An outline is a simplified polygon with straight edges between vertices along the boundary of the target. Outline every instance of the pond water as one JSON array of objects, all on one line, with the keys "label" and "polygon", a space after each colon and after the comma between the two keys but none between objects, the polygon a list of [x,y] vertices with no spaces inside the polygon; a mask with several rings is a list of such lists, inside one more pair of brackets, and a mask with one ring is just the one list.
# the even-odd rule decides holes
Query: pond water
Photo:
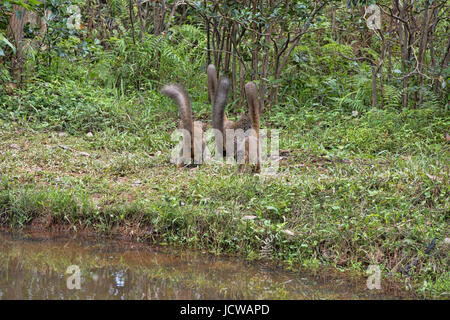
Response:
[{"label": "pond water", "polygon": [[[401,297],[368,290],[365,285],[366,279],[353,279],[334,277],[321,277],[299,272],[287,271],[280,267],[269,267],[265,264],[244,261],[236,258],[214,256],[206,253],[126,241],[76,235],[45,233],[18,233],[0,230],[0,299],[397,299]],[[70,266],[74,266],[70,273],[66,273]],[[81,280],[77,284],[76,275]]]}]

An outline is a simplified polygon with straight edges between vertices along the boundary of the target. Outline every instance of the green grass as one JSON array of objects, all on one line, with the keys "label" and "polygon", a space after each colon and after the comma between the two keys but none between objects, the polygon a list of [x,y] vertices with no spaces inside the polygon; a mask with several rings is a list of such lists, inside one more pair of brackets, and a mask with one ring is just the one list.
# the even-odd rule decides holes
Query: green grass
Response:
[{"label": "green grass", "polygon": [[[195,118],[210,122],[211,106],[206,101],[206,37],[201,26],[185,25],[172,27],[167,35],[157,36],[146,34],[134,44],[130,34],[107,36],[101,43],[87,37],[82,56],[76,37],[62,38],[51,46],[69,54],[60,58],[52,48],[28,55],[21,88],[7,94],[4,90],[11,81],[8,62],[0,67],[0,223],[15,228],[60,226],[76,231],[83,229],[104,234],[118,233],[135,238],[199,248],[219,254],[237,254],[248,258],[281,261],[292,267],[302,265],[312,269],[327,267],[364,273],[371,264],[380,264],[384,275],[390,274],[425,297],[447,298],[450,291],[449,262],[449,180],[450,144],[446,137],[450,132],[449,90],[439,97],[426,80],[423,104],[414,109],[401,109],[402,93],[400,79],[379,79],[378,108],[371,108],[371,64],[347,60],[337,52],[353,57],[354,46],[332,41],[329,33],[321,32],[319,42],[312,33],[306,33],[294,51],[280,79],[273,80],[268,69],[268,87],[278,85],[280,102],[266,110],[261,123],[263,128],[280,130],[280,148],[285,156],[276,176],[263,180],[246,172],[238,175],[231,165],[203,165],[196,168],[177,169],[168,161],[175,142],[170,139],[179,119],[176,105],[158,92],[161,86],[170,82],[183,83],[190,95]],[[229,110],[243,111],[245,103],[231,100]],[[403,70],[400,59],[393,55],[392,70]],[[238,68],[243,79],[250,80],[252,70]],[[411,99],[418,89],[412,80],[408,91]],[[238,57],[248,64],[251,50]],[[410,266],[407,278],[399,273]],[[426,254],[426,250],[435,238],[435,246]],[[227,114],[233,120],[237,114]]]},{"label": "green grass", "polygon": [[[448,107],[435,103],[426,103],[418,109],[401,109],[393,87],[386,109],[371,109],[361,104],[354,110],[355,101],[343,99],[350,92],[361,88],[342,88],[342,93],[328,87],[340,82],[331,75],[293,79],[292,87],[285,86],[283,102],[265,111],[261,127],[280,130],[280,148],[285,156],[276,176],[263,180],[246,172],[238,174],[232,165],[203,165],[196,168],[177,169],[168,161],[174,144],[170,137],[178,122],[178,110],[174,103],[156,90],[161,84],[173,81],[184,83],[190,95],[195,118],[210,123],[211,107],[207,102],[205,73],[200,70],[206,57],[169,54],[159,73],[152,64],[140,73],[142,88],[138,90],[132,86],[136,69],[116,68],[121,62],[122,54],[118,53],[81,65],[59,61],[57,71],[39,67],[25,85],[10,94],[0,93],[0,222],[13,228],[62,226],[76,231],[84,229],[103,234],[118,233],[140,239],[194,247],[220,254],[237,254],[250,259],[265,259],[284,262],[293,267],[299,264],[311,269],[327,266],[364,273],[371,264],[379,264],[385,274],[412,284],[415,291],[426,297],[446,297],[450,291],[448,245],[444,240],[449,238],[449,171],[450,145],[445,136],[450,132],[450,114]],[[401,278],[400,271],[412,265],[408,278]],[[428,254],[424,251],[436,237],[436,245]],[[234,100],[232,109],[237,111],[239,104]],[[180,66],[177,56],[185,58]],[[322,103],[318,103],[320,95],[325,95]],[[364,72],[351,77],[364,77]],[[359,105],[368,98],[360,97]],[[181,43],[180,52],[187,48]]]},{"label": "green grass", "polygon": [[[1,97],[0,144],[0,222],[14,228],[35,225],[64,225],[72,230],[86,229],[101,233],[119,233],[136,238],[206,249],[217,254],[236,254],[252,259],[273,259],[294,266],[299,263],[310,268],[321,265],[364,272],[371,263],[380,265],[385,275],[389,272],[397,279],[400,271],[415,260],[407,281],[424,297],[444,297],[449,291],[448,246],[443,240],[449,237],[449,146],[444,133],[450,131],[448,112],[439,108],[398,111],[394,109],[372,110],[355,114],[333,107],[305,107],[289,104],[272,107],[264,116],[263,127],[280,129],[280,148],[289,154],[281,164],[278,175],[264,181],[248,173],[237,174],[233,166],[204,165],[196,168],[177,169],[169,163],[169,155],[174,143],[169,137],[177,122],[177,110],[171,101],[152,91],[140,96],[115,97],[114,92],[94,86],[85,89],[70,81],[38,83],[13,95]],[[209,106],[193,100],[195,114],[208,116]],[[435,237],[437,245],[427,255],[424,251]],[[254,215],[253,221],[244,217]]]}]

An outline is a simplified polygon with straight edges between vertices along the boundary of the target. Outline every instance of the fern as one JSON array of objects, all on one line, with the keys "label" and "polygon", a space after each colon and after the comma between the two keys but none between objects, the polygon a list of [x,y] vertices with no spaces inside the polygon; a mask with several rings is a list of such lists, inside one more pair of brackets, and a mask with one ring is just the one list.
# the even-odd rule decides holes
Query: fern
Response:
[{"label": "fern", "polygon": [[96,78],[100,80],[108,87],[117,88],[123,92],[137,88],[150,88],[153,81],[165,83],[172,81],[181,81],[185,83],[204,83],[192,75],[200,75],[199,70],[204,66],[206,41],[201,28],[190,25],[171,27],[169,35],[161,35],[145,34],[139,42],[134,43],[131,37],[120,39],[112,36],[109,40],[112,50],[102,52],[100,57],[92,70]]},{"label": "fern", "polygon": [[364,101],[362,92],[359,88],[357,91],[354,91],[347,94],[344,97],[340,98],[332,97],[331,100],[335,101],[338,103],[339,107],[347,111],[355,111],[361,112],[367,110],[366,106],[364,103]]},{"label": "fern", "polygon": [[390,108],[396,108],[401,106],[401,100],[404,89],[399,89],[393,86],[389,85],[386,85],[383,87],[384,91],[383,103],[385,107]]},{"label": "fern", "polygon": [[439,99],[439,97],[431,90],[427,88],[424,88],[423,95],[423,101],[424,101],[421,107],[426,108],[438,108],[442,103]]},{"label": "fern", "polygon": [[161,54],[161,62],[162,66],[172,68],[177,68],[183,70],[181,71],[185,71],[185,64],[183,60],[175,49],[166,42],[165,41],[164,46],[162,46],[160,50]]},{"label": "fern", "polygon": [[205,37],[203,31],[199,28],[193,25],[185,24],[184,25],[178,26],[171,29],[171,30],[176,32],[180,34],[187,40],[191,42],[193,42],[199,39],[201,39]]},{"label": "fern", "polygon": [[177,41],[176,43],[177,51],[181,56],[186,57],[185,60],[187,60],[191,67],[191,71],[198,68],[204,63],[204,59],[199,57],[205,57],[206,38],[203,31],[198,27],[191,25],[182,25],[176,27],[170,28],[173,34]]}]

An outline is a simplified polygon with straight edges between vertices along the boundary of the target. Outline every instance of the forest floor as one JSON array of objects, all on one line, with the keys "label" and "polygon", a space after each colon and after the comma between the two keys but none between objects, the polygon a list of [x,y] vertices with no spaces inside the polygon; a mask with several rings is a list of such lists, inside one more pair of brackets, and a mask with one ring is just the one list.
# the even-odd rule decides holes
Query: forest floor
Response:
[{"label": "forest floor", "polygon": [[207,165],[178,169],[170,163],[166,152],[149,153],[143,149],[112,151],[97,141],[103,138],[95,133],[73,135],[52,130],[39,130],[11,121],[0,120],[0,223],[16,228],[28,227],[39,228],[63,227],[75,231],[88,229],[101,234],[117,233],[137,239],[201,248],[217,254],[236,254],[251,259],[267,259],[314,269],[323,265],[364,273],[370,265],[379,265],[384,275],[395,277],[424,297],[447,298],[450,291],[449,252],[449,164],[445,154],[438,157],[408,154],[371,157],[360,155],[349,157],[322,155],[300,148],[283,150],[278,175],[265,179],[247,172],[238,173],[232,165]]}]

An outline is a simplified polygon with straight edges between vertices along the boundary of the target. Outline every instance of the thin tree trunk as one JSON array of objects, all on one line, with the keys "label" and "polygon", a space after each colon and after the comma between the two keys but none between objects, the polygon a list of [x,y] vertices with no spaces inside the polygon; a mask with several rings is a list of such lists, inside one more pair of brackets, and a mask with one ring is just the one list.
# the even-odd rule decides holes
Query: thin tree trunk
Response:
[{"label": "thin tree trunk", "polygon": [[133,13],[133,7],[132,0],[129,0],[129,13],[130,17],[131,25],[132,30],[133,44],[136,45],[135,36],[134,24]]},{"label": "thin tree trunk", "polygon": [[[211,46],[210,41],[211,43],[210,34],[210,22],[208,16],[205,16],[205,22],[207,38],[207,65],[211,64]],[[207,7],[207,2],[206,0],[204,1],[205,7],[205,12]]]},{"label": "thin tree trunk", "polygon": [[387,47],[388,61],[387,71],[388,75],[387,74],[388,80],[389,84],[390,83],[392,79],[392,41],[391,39],[393,35],[394,25],[394,21],[395,21],[393,17],[390,17],[389,26],[389,32],[388,30],[389,35]]},{"label": "thin tree trunk", "polygon": [[239,66],[239,75],[240,93],[240,98],[239,100],[242,107],[243,101],[245,101],[245,75],[246,77],[245,67],[242,61],[240,61]]},{"label": "thin tree trunk", "polygon": [[233,29],[232,22],[230,22],[228,28],[228,33],[225,42],[225,51],[224,68],[223,70],[226,75],[229,75],[230,71],[231,48],[231,34],[233,33]]},{"label": "thin tree trunk", "polygon": [[[401,57],[403,73],[408,74],[410,61],[409,60],[410,55],[409,42],[410,37],[407,26],[407,22],[406,9],[408,5],[407,1],[404,1],[403,6],[399,5],[399,0],[396,0],[396,5],[399,10],[399,16],[404,22],[399,23],[398,28],[398,32],[399,38],[401,45]],[[407,75],[403,78],[402,95],[402,107],[407,109],[408,105],[409,95],[408,91],[410,79],[410,75]]]},{"label": "thin tree trunk", "polygon": [[[253,68],[252,80],[258,80],[258,63],[259,43],[259,37],[257,33],[253,31],[252,36],[252,42],[253,46],[252,55],[252,70]],[[258,0],[253,0],[253,5],[252,3],[253,9],[253,13],[256,14],[258,10],[257,1]],[[257,28],[256,23],[252,23],[252,27],[254,31]]]},{"label": "thin tree trunk", "polygon": [[[442,96],[442,87],[441,83],[442,73],[447,67],[450,61],[450,35],[448,38],[446,49],[443,56],[440,64],[439,73],[438,73],[436,78],[439,80],[435,82],[435,93],[439,95],[439,98],[443,97]],[[443,78],[442,81],[444,81]]]},{"label": "thin tree trunk", "polygon": [[[265,94],[267,86],[266,82],[268,70],[269,58],[270,50],[269,46],[270,40],[270,36],[272,32],[272,22],[269,22],[269,25],[267,31],[266,29],[265,43],[262,63],[261,72],[259,93],[260,97],[259,96],[260,106],[260,114],[263,114],[266,107]],[[273,1],[269,0],[268,0],[268,4],[271,8],[272,2]]]},{"label": "thin tree trunk", "polygon": [[16,50],[15,55],[12,56],[11,65],[11,70],[13,78],[16,82],[21,82],[21,78],[23,71],[24,66],[23,43],[24,32],[23,30],[26,19],[27,12],[25,8],[14,4],[13,7],[13,13],[10,18],[8,28],[8,33],[9,37],[14,39],[14,42]]},{"label": "thin tree trunk", "polygon": [[374,64],[374,66],[372,66],[372,108],[376,108],[377,102],[377,68]]},{"label": "thin tree trunk", "polygon": [[138,12],[139,26],[140,30],[139,37],[140,40],[142,40],[144,33],[145,35],[146,25],[146,21],[144,18],[144,14],[142,6],[142,4],[139,0],[137,3]]},{"label": "thin tree trunk", "polygon": [[166,11],[166,2],[167,1],[163,0],[161,2],[161,6],[159,6],[159,2],[155,1],[153,5],[154,5],[154,35],[159,35],[163,32],[164,28],[164,19]]},{"label": "thin tree trunk", "polygon": [[171,25],[173,19],[175,14],[176,10],[181,3],[182,2],[175,2],[170,13],[166,27],[164,33],[167,34]]},{"label": "thin tree trunk", "polygon": [[430,22],[429,15],[429,5],[427,1],[425,3],[425,8],[422,25],[421,31],[421,35],[419,49],[418,58],[419,80],[419,105],[422,105],[423,99],[423,87],[424,83],[423,74],[425,58],[425,54],[428,43],[428,32]]},{"label": "thin tree trunk", "polygon": [[236,59],[237,59],[236,53],[237,49],[235,47],[237,30],[236,29],[236,25],[233,25],[231,35],[231,46],[230,50],[232,51],[232,78],[231,76],[232,82],[232,87],[233,101],[235,101],[237,97],[237,90],[236,86],[237,76],[237,63]]},{"label": "thin tree trunk", "polygon": [[332,32],[332,38],[335,42],[337,38],[336,31],[336,8],[333,4],[331,7],[331,14]]},{"label": "thin tree trunk", "polygon": [[223,25],[222,35],[220,38],[220,51],[219,49],[216,65],[217,71],[220,72],[221,68],[223,52],[224,50],[225,40],[227,32],[227,28],[224,26]]}]

